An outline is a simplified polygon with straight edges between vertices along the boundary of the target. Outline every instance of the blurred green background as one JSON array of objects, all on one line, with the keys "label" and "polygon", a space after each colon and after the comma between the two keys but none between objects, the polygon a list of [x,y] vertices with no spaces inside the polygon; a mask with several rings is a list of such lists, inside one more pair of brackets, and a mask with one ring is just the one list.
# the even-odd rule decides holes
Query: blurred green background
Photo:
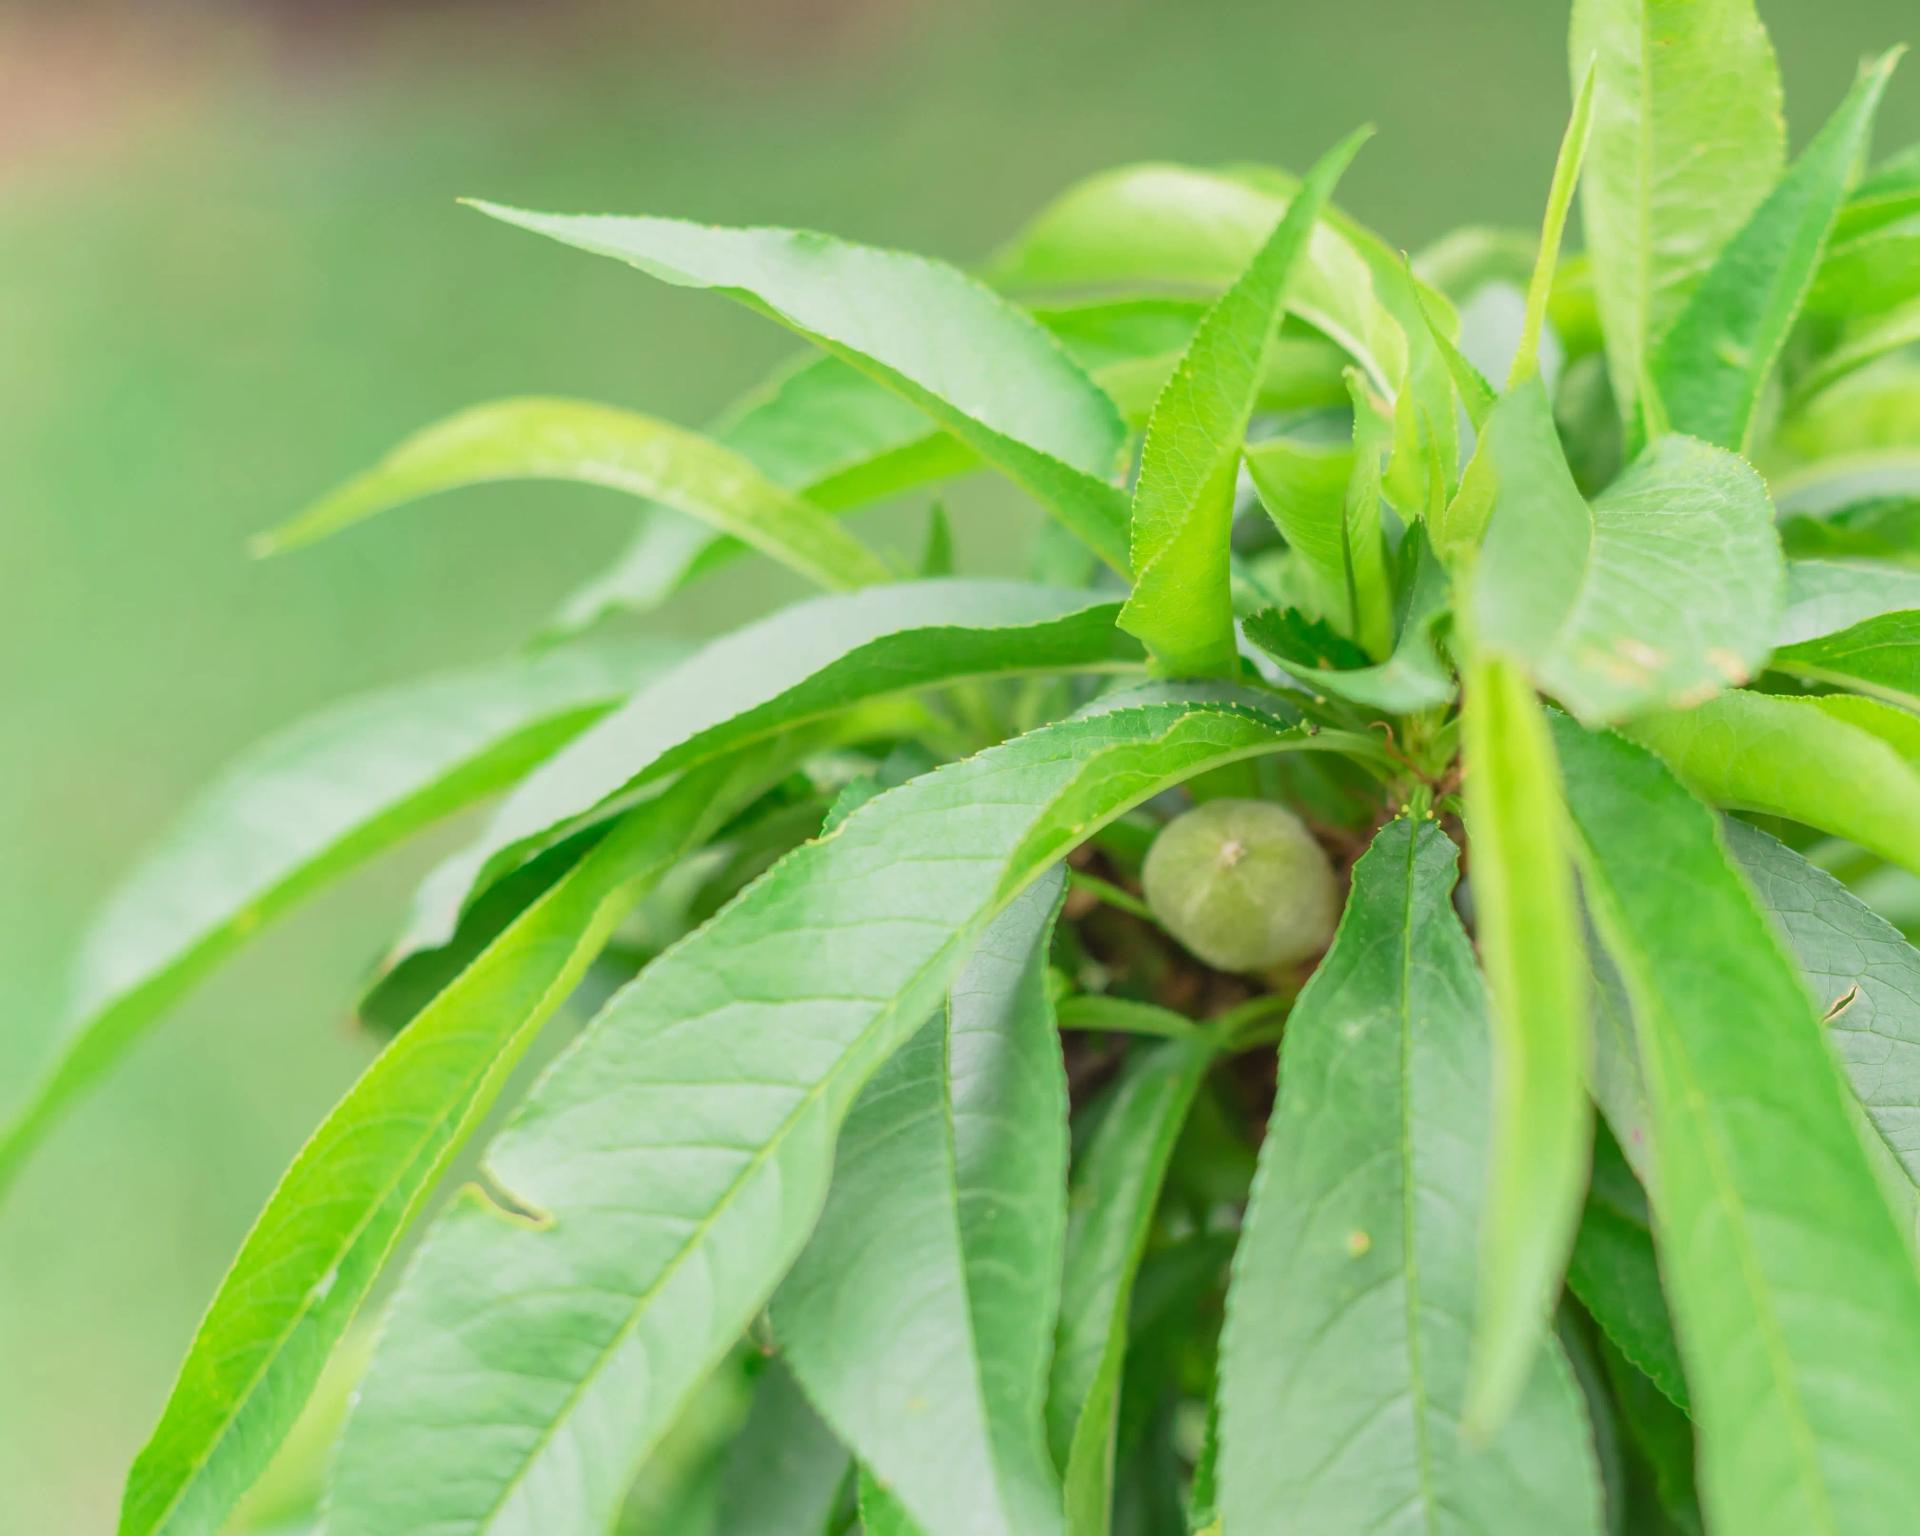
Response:
[{"label": "blurred green background", "polygon": [[[626,211],[803,225],[971,260],[1067,179],[1128,158],[1304,160],[1361,119],[1382,129],[1342,189],[1349,208],[1407,246],[1463,220],[1534,223],[1567,103],[1563,8],[1552,0],[741,0],[629,6],[425,4],[40,5],[0,0],[0,1064],[0,1105],[39,1061],[59,1011],[66,960],[92,906],[215,766],[261,732],[346,692],[512,648],[623,537],[626,508],[605,492],[498,489],[448,498],[280,562],[249,562],[243,540],[439,413],[500,393],[592,395],[697,424],[787,349],[779,333],[741,312],[490,224],[453,205],[462,193],[569,211]],[[126,1464],[149,1428],[200,1311],[278,1171],[371,1051],[344,1023],[347,1005],[430,850],[410,850],[364,873],[289,921],[179,1010],[56,1136],[0,1215],[0,1533],[36,1536],[110,1531]],[[1920,33],[1912,0],[1777,0],[1764,6],[1783,59],[1796,144],[1842,92],[1861,53]],[[792,589],[745,566],[655,621],[707,633]],[[1883,115],[1883,147],[1920,136],[1920,83],[1911,64]],[[1012,524],[979,516],[961,526],[962,552],[992,562]]]}]

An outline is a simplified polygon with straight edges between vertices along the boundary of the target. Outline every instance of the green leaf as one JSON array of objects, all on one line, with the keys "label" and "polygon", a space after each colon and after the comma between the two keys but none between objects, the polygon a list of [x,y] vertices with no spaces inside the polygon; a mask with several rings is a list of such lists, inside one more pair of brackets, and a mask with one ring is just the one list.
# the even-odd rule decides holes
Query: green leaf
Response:
[{"label": "green leaf", "polygon": [[477,841],[438,869],[421,895],[407,941],[410,947],[443,944],[451,937],[464,900],[506,874],[545,838],[609,800],[667,773],[865,700],[973,676],[1078,670],[1125,671],[1138,666],[1138,647],[1113,627],[1118,605],[1087,593],[1007,581],[958,580],[909,582],[805,601],[717,640],[659,678],[528,778],[504,801]]},{"label": "green leaf", "polygon": [[1614,721],[1660,704],[1682,706],[1750,676],[1769,652],[1781,603],[1782,563],[1765,485],[1736,455],[1675,435],[1655,442],[1591,504],[1581,497],[1561,452],[1544,390],[1536,379],[1505,395],[1489,423],[1483,446],[1497,483],[1492,520],[1474,574],[1472,601],[1476,644],[1514,659],[1575,715],[1590,722]]},{"label": "green leaf", "polygon": [[1630,1481],[1624,1536],[1702,1536],[1704,1527],[1695,1486],[1695,1434],[1689,1418],[1641,1371],[1631,1364],[1604,1336],[1596,1342],[1617,1405],[1616,1420],[1624,1428]]},{"label": "green leaf", "polygon": [[1228,580],[1228,548],[1243,438],[1267,367],[1270,343],[1283,315],[1296,265],[1339,177],[1371,130],[1353,134],[1323,157],[1243,273],[1206,315],[1153,412],[1148,427],[1131,512],[1131,566],[1135,584],[1120,621],[1146,644],[1159,670],[1174,675],[1235,675],[1239,666]]},{"label": "green leaf", "polygon": [[675,286],[713,289],[748,304],[903,395],[974,451],[1024,485],[1116,570],[1126,566],[1125,496],[1112,481],[1126,429],[1112,403],[1032,318],[957,270],[929,259],[857,245],[810,232],[760,228],[730,229],[661,218],[546,215],[476,202],[481,212],[571,245],[624,262]]},{"label": "green leaf", "polygon": [[1631,998],[1653,1115],[1654,1212],[1662,1266],[1698,1424],[1702,1491],[1711,1528],[1754,1536],[1894,1536],[1920,1504],[1920,1397],[1920,1273],[1881,1193],[1852,1122],[1844,1086],[1800,979],[1727,856],[1714,818],[1647,752],[1620,738],[1589,734],[1562,719],[1554,727],[1591,906]]},{"label": "green leaf", "polygon": [[[1012,291],[1217,291],[1238,280],[1300,186],[1293,178],[1262,169],[1210,170],[1149,162],[1098,173],[1056,197],[989,265],[989,280]],[[1407,338],[1376,292],[1381,273],[1396,268],[1401,258],[1390,248],[1334,212],[1315,228],[1288,300],[1289,310],[1338,345],[1365,370],[1378,389],[1394,392],[1407,372]],[[1427,296],[1440,312],[1448,309],[1444,298],[1429,290]]]},{"label": "green leaf", "polygon": [[1355,475],[1356,456],[1352,442],[1303,441],[1286,436],[1246,444],[1243,461],[1260,500],[1288,545],[1291,563],[1300,577],[1300,591],[1308,617],[1334,625],[1351,638],[1347,581],[1345,510],[1347,490]]},{"label": "green leaf", "polygon": [[[715,441],[752,464],[766,479],[827,511],[839,511],[975,468],[979,460],[952,436],[938,430],[920,409],[835,357],[815,355],[788,366],[729,413],[710,432]],[[577,632],[613,611],[650,609],[687,584],[725,564],[745,549],[738,541],[664,506],[646,508],[632,540],[610,567],[569,595],[548,627],[553,635]]]},{"label": "green leaf", "polygon": [[[1646,715],[1625,728],[1633,739],[1652,749],[1694,793],[1722,807],[1780,816],[1845,838],[1910,869],[1920,870],[1920,772],[1902,749],[1856,715],[1850,719],[1827,708],[1824,700],[1736,691],[1688,711]],[[1900,712],[1888,710],[1891,725],[1901,724]]]},{"label": "green leaf", "polygon": [[523,397],[472,407],[409,438],[371,470],[345,485],[275,532],[256,540],[257,553],[271,553],[304,545],[420,497],[476,483],[533,479],[566,480],[601,485],[657,501],[749,544],[808,579],[833,590],[887,580],[885,563],[818,508],[784,491],[737,454],[696,433],[643,415],[589,402]]},{"label": "green leaf", "polygon": [[158,1427],[131,1470],[119,1528],[123,1536],[214,1530],[269,1461],[401,1235],[545,1021],[566,998],[638,894],[767,778],[765,765],[730,763],[690,776],[657,800],[629,814],[587,858],[530,906],[387,1047],[317,1130],[278,1186],[224,1281],[195,1339]]},{"label": "green leaf", "polygon": [[1557,1301],[1587,1179],[1592,1126],[1587,1084],[1593,1047],[1589,1030],[1588,965],[1575,890],[1559,775],[1541,708],[1524,676],[1512,663],[1491,657],[1476,660],[1468,671],[1462,715],[1465,823],[1474,856],[1472,888],[1490,997],[1494,1088],[1481,1238],[1480,1276],[1465,1413],[1469,1432],[1482,1436],[1503,1421],[1526,1386]]},{"label": "green leaf", "polygon": [[1660,345],[1653,367],[1654,381],[1671,427],[1730,449],[1746,448],[1762,391],[1805,298],[1853,172],[1865,152],[1873,118],[1898,55],[1894,51],[1867,68],[1839,109],[1719,256]]},{"label": "green leaf", "polygon": [[1046,947],[1065,888],[1057,874],[1030,887],[989,927],[951,990],[949,1004],[878,1070],[849,1114],[840,1138],[828,1201],[807,1247],[773,1299],[772,1325],[797,1378],[845,1443],[927,1536],[1037,1536],[1061,1530],[1061,1494],[1046,1447],[1043,1415],[1051,1334],[1058,1303],[1066,1179],[1066,1082],[1046,988]]},{"label": "green leaf", "polygon": [[1771,919],[1800,968],[1802,979],[1867,1119],[1910,1185],[1920,1190],[1920,955],[1895,928],[1831,876],[1770,836],[1740,821],[1726,822],[1726,840],[1761,909]]},{"label": "green leaf", "polygon": [[848,1453],[810,1405],[785,1365],[777,1358],[769,1362],[757,1387],[747,1421],[730,1449],[724,1471],[717,1527],[720,1536],[825,1536],[852,1466]]},{"label": "green leaf", "polygon": [[1769,664],[1773,670],[1808,682],[1845,688],[1909,708],[1920,708],[1920,572],[1866,561],[1800,560],[1788,565],[1788,603],[1776,638],[1777,648]]},{"label": "green leaf", "polygon": [[1408,594],[1397,640],[1386,662],[1368,665],[1364,651],[1320,622],[1307,620],[1296,610],[1266,609],[1247,618],[1246,637],[1272,657],[1309,693],[1336,697],[1390,714],[1408,714],[1450,702],[1455,692],[1451,671],[1436,650],[1435,633],[1449,614],[1450,584],[1419,524],[1404,536],[1399,557],[1404,572],[1399,584]]},{"label": "green leaf", "polygon": [[1066,1469],[1067,1529],[1071,1536],[1106,1536],[1112,1511],[1117,1423],[1126,1356],[1132,1294],[1174,1148],[1216,1046],[1212,1038],[1198,1033],[1133,1055],[1074,1171],[1058,1336],[1047,1402],[1049,1434],[1055,1457]]},{"label": "green leaf", "polygon": [[1833,237],[1806,303],[1811,312],[1842,317],[1865,315],[1899,306],[1920,294],[1920,216],[1911,213],[1860,229],[1853,201],[1836,220]]},{"label": "green leaf", "polygon": [[1616,1349],[1682,1410],[1689,1406],[1687,1387],[1661,1285],[1647,1199],[1616,1140],[1602,1126],[1595,1139],[1591,1184],[1567,1271],[1567,1283]]},{"label": "green leaf", "polygon": [[[1589,142],[1599,65],[1597,57],[1580,73],[1573,109],[1558,152],[1550,188],[1535,262],[1528,284],[1521,335],[1515,350],[1508,381],[1509,388],[1539,371],[1538,355],[1568,214]],[[1462,398],[1471,399],[1471,385]]]},{"label": "green leaf", "polygon": [[705,925],[653,962],[559,1059],[492,1146],[485,1169],[499,1200],[470,1188],[441,1216],[406,1273],[342,1444],[332,1506],[332,1536],[600,1529],[631,1473],[701,1379],[739,1336],[801,1250],[825,1200],[837,1130],[867,1080],[933,1010],[988,923],[1030,882],[1108,820],[1194,774],[1271,751],[1365,748],[1365,743],[1223,707],[1176,705],[1110,711],[1043,729],[889,791],[854,812],[832,835],[796,850]]},{"label": "green leaf", "polygon": [[[1795,381],[1793,395],[1796,401],[1817,394],[1882,358],[1920,341],[1920,297],[1884,313],[1876,314],[1845,327],[1834,344],[1807,373]],[[1920,235],[1916,236],[1916,263],[1920,266]]]},{"label": "green leaf", "polygon": [[216,779],[112,898],[82,948],[58,1054],[0,1132],[0,1190],[71,1101],[114,1063],[144,1028],[261,927],[348,868],[511,782],[562,746],[664,664],[674,649],[653,645],[577,649],[399,687],[334,706],[255,746]]},{"label": "green leaf", "polygon": [[1484,996],[1470,946],[1451,905],[1457,851],[1436,823],[1401,818],[1382,829],[1354,871],[1354,889],[1333,946],[1293,1008],[1281,1049],[1280,1089],[1234,1266],[1221,1354],[1219,1511],[1225,1531],[1336,1532],[1356,1536],[1408,1529],[1473,1531],[1478,1536],[1599,1533],[1599,1490],[1576,1385],[1555,1341],[1540,1354],[1517,1409],[1484,1449],[1469,1445],[1461,1425],[1477,1267],[1477,1231],[1486,1167],[1491,1065]]},{"label": "green leaf", "polygon": [[1592,141],[1580,197],[1615,398],[1630,421],[1655,350],[1724,246],[1772,187],[1783,159],[1782,91],[1773,52],[1751,0],[1575,0],[1569,36],[1573,79],[1595,70]]}]

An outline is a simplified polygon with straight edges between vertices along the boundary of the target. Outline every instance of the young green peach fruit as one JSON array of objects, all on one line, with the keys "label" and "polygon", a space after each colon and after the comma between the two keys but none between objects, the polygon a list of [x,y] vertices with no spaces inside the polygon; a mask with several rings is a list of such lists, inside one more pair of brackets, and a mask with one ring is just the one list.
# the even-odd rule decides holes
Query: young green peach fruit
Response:
[{"label": "young green peach fruit", "polygon": [[1147,903],[1166,930],[1188,950],[1217,969],[1239,972],[1256,971],[1300,961],[1323,949],[1331,939],[1338,913],[1337,882],[1326,854],[1299,819],[1277,803],[1218,798],[1182,814],[1161,831],[1144,861],[1143,884]]}]

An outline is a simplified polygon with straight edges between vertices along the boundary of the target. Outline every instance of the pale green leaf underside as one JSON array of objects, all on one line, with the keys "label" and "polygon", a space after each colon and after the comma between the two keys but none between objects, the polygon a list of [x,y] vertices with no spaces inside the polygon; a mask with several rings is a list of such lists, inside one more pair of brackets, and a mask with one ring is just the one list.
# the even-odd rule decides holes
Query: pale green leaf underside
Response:
[{"label": "pale green leaf underside", "polygon": [[160,1424],[130,1473],[122,1514],[121,1536],[214,1530],[269,1460],[405,1228],[545,1020],[573,988],[635,896],[767,777],[762,766],[734,763],[705,769],[625,818],[585,860],[528,908],[394,1040],[322,1124],[286,1174],[249,1236],[197,1334]]},{"label": "pale green leaf underside", "polygon": [[218,777],[111,899],[84,942],[58,1056],[0,1134],[0,1188],[69,1101],[108,1068],[149,1023],[258,929],[333,877],[425,826],[496,791],[554,752],[675,656],[678,648],[658,643],[574,649],[400,687],[334,706],[259,744]]},{"label": "pale green leaf underside", "polygon": [[1082,591],[1003,581],[950,579],[876,587],[805,601],[718,639],[666,673],[528,777],[504,800],[478,839],[435,871],[416,904],[406,947],[445,944],[469,895],[505,873],[538,841],[633,785],[867,699],[971,676],[1064,670],[1123,670],[1140,665],[1137,645],[1113,627],[1118,605]]},{"label": "pale green leaf underside", "polygon": [[1835,1051],[1870,1122],[1911,1184],[1920,1189],[1920,953],[1894,928],[1833,877],[1760,830],[1731,818],[1724,827],[1728,845],[1759,905],[1777,927],[1794,958]]},{"label": "pale green leaf underside", "polygon": [[1383,829],[1354,871],[1354,889],[1333,946],[1294,1008],[1282,1046],[1280,1093],[1234,1264],[1221,1361],[1219,1503],[1224,1529],[1304,1536],[1421,1531],[1454,1536],[1598,1536],[1599,1493],[1576,1387],[1556,1343],[1543,1350],[1514,1411],[1486,1448],[1470,1448],[1461,1427],[1476,1279],[1492,1066],[1484,994],[1469,942],[1451,907],[1457,851],[1436,823],[1399,819]]},{"label": "pale green leaf underside", "polygon": [[699,434],[644,415],[590,402],[524,397],[475,406],[424,430],[395,448],[380,463],[259,542],[265,552],[298,547],[426,495],[488,481],[541,479],[588,482],[656,501],[747,543],[820,586],[837,590],[886,580],[890,574],[883,561],[825,512],[768,479],[744,457]]},{"label": "pale green leaf underside", "polygon": [[1575,0],[1568,44],[1572,77],[1577,82],[1594,66],[1593,126],[1580,197],[1614,391],[1623,413],[1630,418],[1652,353],[1725,243],[1766,195],[1783,163],[1782,89],[1772,48],[1751,0]]},{"label": "pale green leaf underside", "polygon": [[1553,1313],[1587,1182],[1591,1125],[1587,1085],[1593,1048],[1589,1030],[1588,965],[1572,870],[1558,769],[1540,705],[1523,673],[1510,662],[1488,656],[1469,666],[1462,709],[1465,823],[1471,849],[1477,930],[1490,993],[1494,1087],[1481,1237],[1480,1279],[1467,1407],[1468,1423],[1483,1429],[1500,1422],[1526,1384]]},{"label": "pale green leaf underside", "polygon": [[1539,685],[1585,721],[1613,721],[1661,705],[1684,706],[1752,675],[1772,645],[1782,598],[1783,566],[1765,485],[1751,468],[1731,453],[1676,435],[1657,440],[1591,504],[1581,498],[1562,455],[1544,392],[1536,379],[1507,394],[1489,422],[1484,448],[1498,484],[1493,515],[1475,573],[1473,605],[1477,641],[1527,666]]},{"label": "pale green leaf underside", "polygon": [[1661,343],[1653,362],[1653,379],[1671,427],[1729,449],[1743,449],[1749,441],[1762,392],[1810,286],[1848,184],[1866,148],[1872,121],[1898,54],[1890,54],[1871,65],[1831,119],[1720,254]]},{"label": "pale green leaf underside", "polygon": [[[1689,711],[1646,715],[1627,728],[1634,739],[1653,749],[1693,791],[1719,806],[1785,817],[1848,839],[1910,869],[1920,870],[1920,773],[1895,734],[1913,718],[1866,700],[1845,700],[1838,709],[1825,700],[1734,691]],[[1874,729],[1873,714],[1882,710],[1887,717],[1883,729]]]},{"label": "pale green leaf underside", "polygon": [[924,1536],[1040,1536],[1061,1530],[1061,1495],[1043,1438],[1044,1395],[1065,1217],[1067,1089],[1045,984],[1045,948],[1064,885],[1056,875],[1029,888],[986,930],[941,1011],[877,1071],[850,1112],[840,1137],[829,1196],[819,1223],[771,1305],[774,1335],[803,1387],[865,1468],[881,1479]]},{"label": "pale green leaf underside", "polygon": [[1125,496],[1112,481],[1126,429],[1116,408],[1061,346],[1024,312],[952,267],[927,258],[868,247],[809,232],[762,228],[731,229],[663,218],[546,215],[481,203],[481,212],[585,250],[618,259],[672,285],[723,292],[774,318],[902,394],[985,459],[1023,483],[1109,564],[1125,569]]},{"label": "pale green leaf underside", "polygon": [[1715,820],[1650,754],[1617,737],[1589,735],[1561,718],[1555,732],[1590,895],[1603,936],[1630,994],[1651,1104],[1655,1229],[1699,1430],[1701,1490],[1713,1529],[1764,1536],[1896,1536],[1920,1502],[1920,1397],[1920,1277],[1859,1141],[1843,1084],[1801,980],[1727,857]]},{"label": "pale green leaf underside", "polygon": [[1232,675],[1238,667],[1228,569],[1228,549],[1242,444],[1266,369],[1270,348],[1298,264],[1335,184],[1366,135],[1351,135],[1316,166],[1242,274],[1206,314],[1149,419],[1131,511],[1130,561],[1135,583],[1120,622],[1147,645],[1161,671],[1176,675]]},{"label": "pale green leaf underside", "polygon": [[469,1190],[436,1225],[405,1278],[343,1443],[335,1489],[332,1536],[601,1529],[629,1475],[706,1372],[740,1334],[799,1252],[824,1202],[837,1129],[864,1083],[935,1007],[988,921],[1036,876],[1109,818],[1199,771],[1270,751],[1344,745],[1340,739],[1226,709],[1174,705],[1113,711],[1043,729],[880,795],[828,836],[793,853],[712,920],[650,965],[556,1064],[493,1146],[486,1170],[513,1210]]}]

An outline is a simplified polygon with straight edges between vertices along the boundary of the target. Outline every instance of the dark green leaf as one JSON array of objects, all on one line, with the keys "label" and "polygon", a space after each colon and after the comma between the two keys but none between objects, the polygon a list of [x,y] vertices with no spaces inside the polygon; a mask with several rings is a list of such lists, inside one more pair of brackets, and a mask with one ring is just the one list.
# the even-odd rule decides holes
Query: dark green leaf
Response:
[{"label": "dark green leaf", "polygon": [[1743,450],[1749,441],[1760,396],[1809,288],[1853,171],[1865,152],[1872,121],[1898,53],[1869,66],[1843,104],[1718,257],[1659,346],[1653,367],[1653,380],[1670,427],[1729,449]]},{"label": "dark green leaf", "polygon": [[1065,1217],[1067,1088],[1045,983],[1045,950],[1064,887],[1056,876],[1028,889],[987,930],[940,1012],[881,1067],[853,1107],[841,1134],[829,1198],[809,1244],[773,1300],[773,1327],[799,1380],[848,1445],[927,1536],[1039,1536],[1061,1530],[1061,1494],[1046,1448],[1043,1413]]},{"label": "dark green leaf", "polygon": [[1682,1410],[1689,1404],[1686,1382],[1661,1286],[1646,1196],[1614,1137],[1602,1126],[1596,1136],[1591,1185],[1566,1274],[1568,1285],[1618,1350]]},{"label": "dark green leaf", "polygon": [[1198,1033],[1133,1056],[1074,1172],[1059,1331],[1048,1398],[1049,1435],[1056,1458],[1065,1468],[1068,1536],[1107,1536],[1113,1495],[1117,1420],[1125,1364],[1131,1297],[1155,1210],[1179,1134],[1214,1051],[1214,1041]]},{"label": "dark green leaf", "polygon": [[759,1382],[747,1421],[731,1448],[724,1471],[717,1530],[719,1536],[825,1536],[853,1466],[848,1453],[810,1405],[785,1365],[776,1358],[769,1362]]},{"label": "dark green leaf", "polygon": [[1350,740],[1219,707],[1173,705],[1114,710],[1040,730],[873,799],[826,838],[796,850],[707,924],[651,964],[562,1056],[493,1145],[485,1166],[499,1201],[471,1188],[441,1216],[407,1272],[342,1444],[332,1509],[333,1536],[600,1529],[629,1476],[699,1381],[742,1332],[802,1248],[825,1199],[837,1129],[867,1080],[932,1011],[991,919],[1033,879],[1106,821],[1192,775],[1265,752],[1348,747]]},{"label": "dark green leaf", "polygon": [[1920,1274],[1878,1186],[1851,1119],[1845,1088],[1798,975],[1728,859],[1713,817],[1644,749],[1558,721],[1555,734],[1593,909],[1631,998],[1653,1115],[1655,1229],[1700,1436],[1702,1493],[1714,1528],[1751,1536],[1898,1533],[1920,1502],[1920,1396]]},{"label": "dark green leaf", "polygon": [[1219,1509],[1225,1531],[1292,1530],[1362,1536],[1412,1528],[1520,1536],[1599,1532],[1599,1491],[1577,1390],[1556,1343],[1542,1351],[1517,1409],[1483,1450],[1469,1446],[1460,1427],[1475,1293],[1491,1067],[1483,990],[1469,943],[1451,906],[1457,852],[1436,823],[1401,819],[1386,826],[1354,871],[1354,890],[1336,940],[1291,1014],[1282,1048],[1280,1091],[1234,1268],[1221,1361]]}]

